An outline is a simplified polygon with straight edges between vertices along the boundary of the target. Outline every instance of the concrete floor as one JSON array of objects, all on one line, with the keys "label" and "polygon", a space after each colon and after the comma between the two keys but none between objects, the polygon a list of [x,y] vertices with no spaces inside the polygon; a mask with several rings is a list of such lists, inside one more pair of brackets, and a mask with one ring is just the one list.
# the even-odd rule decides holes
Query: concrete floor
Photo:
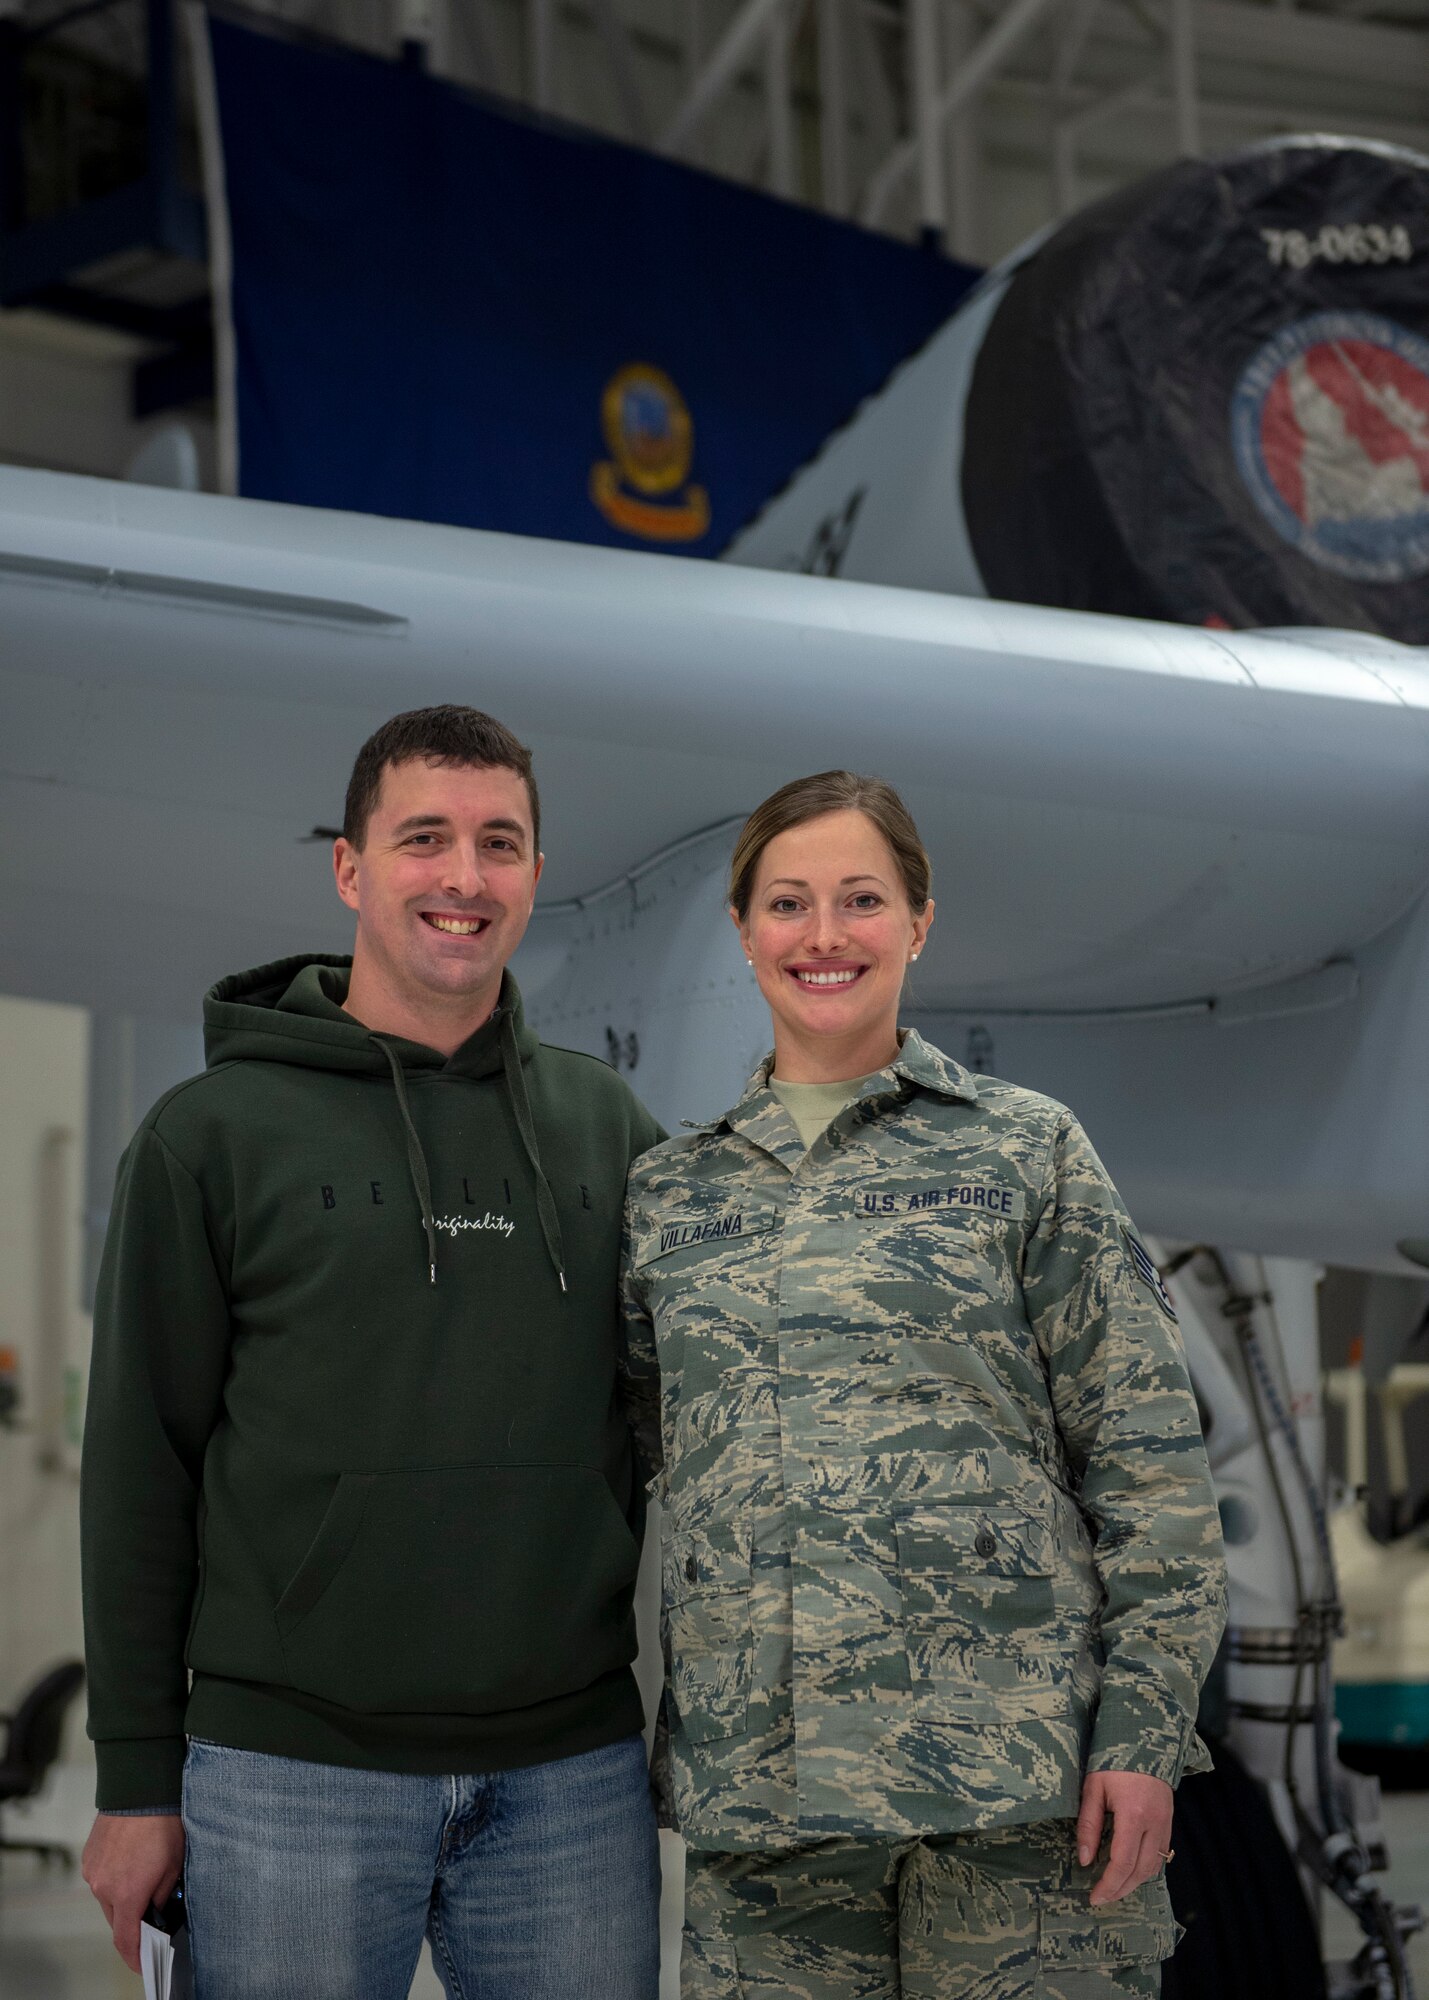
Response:
[{"label": "concrete floor", "polygon": [[[1383,1795],[1383,1824],[1391,1865],[1384,1875],[1375,1878],[1384,1895],[1397,1904],[1419,1904],[1429,1917],[1429,1793],[1387,1792]],[[1322,1926],[1325,1955],[1330,1960],[1353,1958],[1363,1940],[1344,1906],[1327,1900]],[[1412,1940],[1409,1955],[1410,1970],[1419,1996],[1429,1996],[1429,1928]]]},{"label": "concrete floor", "polygon": [[[0,1857],[0,1993],[4,2000],[140,2000],[142,1987],[116,1956],[96,1905],[76,1874],[44,1867],[29,1857]],[[1384,1885],[1396,1901],[1429,1903],[1429,1794],[1394,1794],[1385,1797],[1385,1829],[1394,1860]],[[663,1923],[666,1969],[661,2000],[678,2000],[679,1885],[672,1880]],[[1354,1928],[1337,1905],[1326,1914],[1326,1954],[1346,1958],[1357,1948]],[[409,2000],[442,2000],[441,1990],[425,1950]],[[1429,1935],[1421,1934],[1413,1949],[1413,1966],[1419,1993],[1429,1996]]]}]

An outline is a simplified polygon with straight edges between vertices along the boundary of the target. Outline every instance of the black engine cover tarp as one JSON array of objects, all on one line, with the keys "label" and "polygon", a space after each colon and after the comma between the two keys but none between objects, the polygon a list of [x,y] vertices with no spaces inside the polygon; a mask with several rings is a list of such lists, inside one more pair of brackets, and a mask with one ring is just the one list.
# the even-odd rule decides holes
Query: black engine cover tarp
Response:
[{"label": "black engine cover tarp", "polygon": [[1214,1743],[1215,1771],[1184,1780],[1177,1793],[1173,1831],[1174,1855],[1167,1874],[1174,1914],[1186,1933],[1163,1971],[1162,2000],[1325,2000],[1326,1984],[1314,1919],[1291,1856],[1280,1835],[1266,1793],[1223,1742]]},{"label": "black engine cover tarp", "polygon": [[1429,161],[1394,148],[1317,139],[1276,142],[1219,162],[1186,161],[1088,208],[1054,233],[1014,276],[982,343],[967,400],[962,497],[974,553],[991,596],[1229,627],[1311,623],[1368,630],[1411,643],[1429,643]]}]

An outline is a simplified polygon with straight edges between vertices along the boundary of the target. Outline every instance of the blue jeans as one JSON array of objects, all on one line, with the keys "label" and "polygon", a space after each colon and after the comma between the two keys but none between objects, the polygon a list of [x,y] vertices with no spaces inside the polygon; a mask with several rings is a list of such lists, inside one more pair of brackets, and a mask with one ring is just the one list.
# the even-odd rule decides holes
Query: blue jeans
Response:
[{"label": "blue jeans", "polygon": [[642,1741],[634,1735],[609,1747],[539,1765],[486,1775],[433,1777],[354,1769],[190,1742],[184,1775],[185,1876],[197,2000],[407,2000],[424,1934],[450,2000],[657,2000],[659,1855]]}]

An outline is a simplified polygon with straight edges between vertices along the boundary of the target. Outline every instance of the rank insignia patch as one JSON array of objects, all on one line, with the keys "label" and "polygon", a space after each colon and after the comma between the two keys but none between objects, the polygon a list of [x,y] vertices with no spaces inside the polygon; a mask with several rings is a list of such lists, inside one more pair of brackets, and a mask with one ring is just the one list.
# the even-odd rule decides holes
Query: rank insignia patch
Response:
[{"label": "rank insignia patch", "polygon": [[1177,1317],[1173,1303],[1156,1264],[1143,1244],[1130,1228],[1123,1224],[1123,1231],[1134,1273],[1151,1291],[1162,1308],[1174,1321]]}]

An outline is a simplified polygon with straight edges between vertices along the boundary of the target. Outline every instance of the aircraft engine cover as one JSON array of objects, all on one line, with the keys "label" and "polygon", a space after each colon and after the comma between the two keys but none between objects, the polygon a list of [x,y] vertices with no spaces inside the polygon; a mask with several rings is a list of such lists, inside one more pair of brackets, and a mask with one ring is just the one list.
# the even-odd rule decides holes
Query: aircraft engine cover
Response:
[{"label": "aircraft engine cover", "polygon": [[1238,628],[1311,624],[1366,630],[1419,645],[1429,641],[1429,160],[1392,147],[1319,137],[1278,140],[1215,162],[1183,161],[1088,208],[1010,259],[733,545],[732,559],[1044,604]]}]

